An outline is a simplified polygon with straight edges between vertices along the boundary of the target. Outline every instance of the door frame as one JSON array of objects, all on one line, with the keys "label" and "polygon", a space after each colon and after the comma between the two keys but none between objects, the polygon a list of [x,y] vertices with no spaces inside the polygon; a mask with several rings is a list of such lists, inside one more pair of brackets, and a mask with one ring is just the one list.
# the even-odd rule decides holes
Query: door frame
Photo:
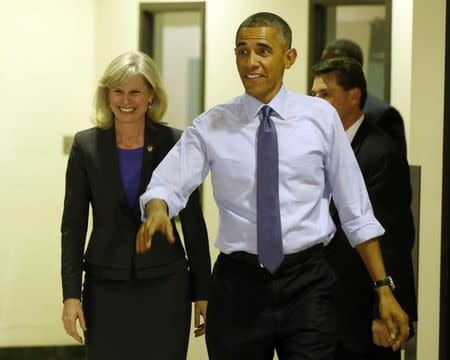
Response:
[{"label": "door frame", "polygon": [[378,5],[385,5],[386,33],[385,41],[386,49],[385,66],[384,97],[386,102],[390,103],[391,57],[391,40],[392,18],[392,0],[310,0],[309,9],[309,40],[308,63],[308,87],[310,87],[313,81],[312,66],[320,60],[321,54],[326,45],[326,34],[330,31],[328,22],[326,18],[326,8],[330,6],[351,5],[355,6]]},{"label": "door frame", "polygon": [[139,50],[147,54],[153,58],[155,57],[155,51],[157,46],[154,42],[152,34],[153,34],[155,25],[155,14],[166,12],[178,12],[195,11],[200,13],[201,40],[200,59],[200,82],[199,80],[200,103],[201,111],[204,111],[205,107],[205,80],[204,76],[205,72],[205,2],[182,2],[178,3],[141,3],[139,7]]}]

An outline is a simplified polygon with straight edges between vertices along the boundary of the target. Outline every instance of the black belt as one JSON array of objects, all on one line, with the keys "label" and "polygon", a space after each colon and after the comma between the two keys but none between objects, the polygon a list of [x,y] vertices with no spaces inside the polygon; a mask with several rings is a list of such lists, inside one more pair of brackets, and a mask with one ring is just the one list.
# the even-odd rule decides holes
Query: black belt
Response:
[{"label": "black belt", "polygon": [[[288,267],[297,264],[302,263],[314,256],[323,252],[324,246],[322,243],[313,246],[307,249],[291,254],[286,254],[280,267]],[[221,253],[221,255],[227,258],[243,263],[257,266],[262,267],[259,260],[257,255],[249,253],[242,251],[239,251],[228,254]]]}]

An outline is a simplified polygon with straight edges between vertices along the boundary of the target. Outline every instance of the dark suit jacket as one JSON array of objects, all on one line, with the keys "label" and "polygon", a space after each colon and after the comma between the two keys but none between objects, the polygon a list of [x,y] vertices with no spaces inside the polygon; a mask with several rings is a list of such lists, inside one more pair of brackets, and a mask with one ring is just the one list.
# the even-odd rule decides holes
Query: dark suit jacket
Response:
[{"label": "dark suit jacket", "polygon": [[[62,234],[62,281],[64,298],[80,298],[81,290],[82,270],[95,270],[96,274],[106,278],[127,279],[134,270],[138,278],[149,278],[173,271],[185,258],[185,252],[173,222],[172,223],[176,240],[176,244],[169,244],[162,234],[158,233],[153,237],[151,250],[143,255],[137,255],[135,249],[136,235],[141,223],[141,215],[138,203],[132,210],[128,206],[122,184],[117,154],[114,127],[106,130],[95,128],[82,131],[76,134],[68,161],[66,176],[66,190],[61,230]],[[190,269],[193,300],[206,299],[210,270],[210,259],[207,233],[199,200],[199,193],[197,189],[191,196],[185,209],[180,212],[180,216]],[[144,192],[156,167],[180,137],[181,131],[163,125],[146,123],[145,140],[139,194]],[[90,203],[92,210],[93,224],[87,249],[84,253]]]},{"label": "dark suit jacket", "polygon": [[[410,206],[411,202],[411,190],[408,164],[404,154],[398,148],[391,138],[365,119],[358,130],[351,144],[362,173],[376,217],[385,229],[385,234],[379,239],[387,273],[392,276],[397,286],[394,295],[412,321],[417,321],[416,300],[411,252],[414,240],[414,225]],[[338,213],[331,211],[338,231],[326,249],[327,258],[338,276],[337,300],[339,339],[345,348],[360,351],[366,348],[372,341],[371,331],[375,294],[372,281],[356,249],[351,247],[340,225]],[[348,186],[352,186],[350,178]]]},{"label": "dark suit jacket", "polygon": [[369,121],[376,125],[378,127],[384,132],[392,137],[398,145],[402,151],[406,154],[406,140],[403,120],[399,112],[391,106],[368,92],[367,99],[363,111],[367,116]]}]

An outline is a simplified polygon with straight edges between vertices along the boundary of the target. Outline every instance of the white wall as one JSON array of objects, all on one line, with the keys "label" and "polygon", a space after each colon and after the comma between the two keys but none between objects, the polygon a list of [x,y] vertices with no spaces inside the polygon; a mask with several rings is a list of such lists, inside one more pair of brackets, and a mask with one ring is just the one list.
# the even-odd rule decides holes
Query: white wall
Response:
[{"label": "white wall", "polygon": [[443,129],[445,38],[445,1],[404,0],[393,2],[392,51],[391,103],[400,110],[405,121],[405,128],[408,140],[408,155],[410,163],[421,166],[421,187],[419,265],[419,285],[418,289],[419,323],[417,338],[417,359],[438,359],[439,349],[440,263],[441,225],[441,208]]},{"label": "white wall", "polygon": [[411,79],[411,107],[410,144],[409,148],[411,162],[422,166],[422,178],[419,260],[419,318],[420,324],[418,334],[418,359],[438,359],[439,333],[440,277],[441,212],[443,129],[445,42],[445,1],[414,0],[413,11]]},{"label": "white wall", "polygon": [[391,102],[399,111],[403,117],[408,146],[408,150],[410,150],[411,105],[411,68],[412,44],[413,0],[405,0],[401,1],[393,1],[392,6],[391,56]]},{"label": "white wall", "polygon": [[62,153],[62,139],[64,134],[71,134],[78,129],[89,126],[89,110],[93,85],[94,37],[94,2],[87,0],[70,0],[14,1],[1,1],[0,22],[0,46],[2,50],[0,58],[0,83],[1,103],[0,109],[1,139],[0,143],[1,195],[0,256],[2,260],[2,270],[0,274],[0,346],[36,345],[53,344],[67,342],[67,337],[60,325],[61,303],[62,299],[60,287],[60,241],[59,228],[63,199],[64,174],[67,158]]}]

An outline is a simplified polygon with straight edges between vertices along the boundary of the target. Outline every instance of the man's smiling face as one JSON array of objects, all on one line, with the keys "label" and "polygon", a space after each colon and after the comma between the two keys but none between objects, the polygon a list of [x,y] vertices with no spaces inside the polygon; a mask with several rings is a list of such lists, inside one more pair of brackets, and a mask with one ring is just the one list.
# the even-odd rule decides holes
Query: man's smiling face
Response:
[{"label": "man's smiling face", "polygon": [[287,49],[285,42],[281,34],[276,28],[270,27],[244,27],[239,32],[236,39],[236,46],[235,51],[237,68],[246,93],[258,99],[263,103],[269,103],[280,89],[282,84],[284,71],[292,65],[296,57],[295,49]]}]

